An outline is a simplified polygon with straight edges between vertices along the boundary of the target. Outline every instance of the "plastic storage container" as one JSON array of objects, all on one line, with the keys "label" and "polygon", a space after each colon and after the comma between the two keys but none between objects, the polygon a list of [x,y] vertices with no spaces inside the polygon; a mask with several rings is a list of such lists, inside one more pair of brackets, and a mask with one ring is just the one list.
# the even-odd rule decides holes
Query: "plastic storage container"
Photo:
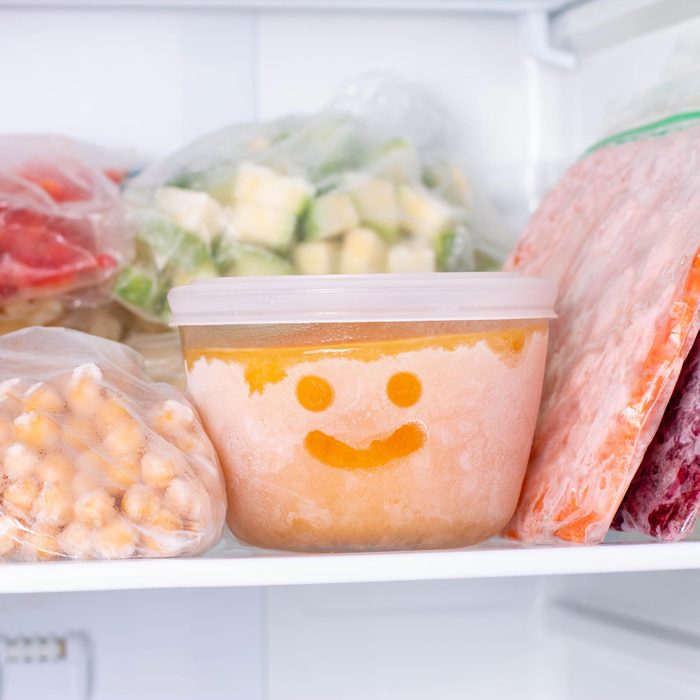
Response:
[{"label": "plastic storage container", "polygon": [[263,547],[304,551],[461,547],[497,534],[513,514],[524,476],[539,405],[555,286],[550,280],[503,273],[446,273],[419,275],[328,276],[214,279],[174,289],[168,297],[183,338],[189,389],[220,456],[226,474],[231,529],[241,540]]}]

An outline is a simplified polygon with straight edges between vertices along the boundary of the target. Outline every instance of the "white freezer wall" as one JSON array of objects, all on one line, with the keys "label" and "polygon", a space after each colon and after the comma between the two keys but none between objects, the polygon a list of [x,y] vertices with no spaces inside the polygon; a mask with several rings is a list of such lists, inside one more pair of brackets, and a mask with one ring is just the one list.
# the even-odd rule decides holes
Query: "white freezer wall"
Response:
[{"label": "white freezer wall", "polygon": [[522,195],[527,162],[533,160],[531,134],[541,130],[531,122],[541,116],[530,100],[534,64],[527,56],[515,15],[477,15],[466,13],[343,12],[258,12],[228,9],[0,9],[0,63],[13,69],[4,73],[0,107],[0,132],[56,132],[120,149],[131,149],[143,163],[168,153],[206,132],[229,124],[323,108],[344,81],[371,71],[383,71],[416,83],[450,115],[444,127],[446,142],[503,207],[516,230],[524,220]]},{"label": "white freezer wall", "polygon": [[[95,675],[93,700],[430,700],[484,700],[621,700],[700,700],[700,606],[696,603],[700,572],[670,572],[290,587],[14,595],[0,596],[0,636],[84,632],[93,640]],[[37,696],[1,694],[2,700],[37,700]],[[32,672],[39,676],[43,669],[37,664]]]},{"label": "white freezer wall", "polygon": [[[0,133],[57,132],[119,149],[131,149],[140,163],[164,156],[202,134],[225,125],[323,108],[342,82],[369,71],[384,71],[416,83],[442,106],[449,117],[444,129],[447,142],[500,207],[515,237],[532,209],[562,170],[600,136],[608,105],[654,83],[678,37],[691,28],[699,32],[697,21],[678,22],[636,38],[618,37],[598,45],[574,10],[553,24],[555,43],[576,50],[578,65],[574,71],[549,67],[531,58],[523,20],[516,15],[460,12],[334,11],[275,11],[197,8],[195,2],[189,8],[3,8],[0,3],[0,65],[6,66],[0,98]],[[621,7],[607,0],[593,0],[590,10]]]}]

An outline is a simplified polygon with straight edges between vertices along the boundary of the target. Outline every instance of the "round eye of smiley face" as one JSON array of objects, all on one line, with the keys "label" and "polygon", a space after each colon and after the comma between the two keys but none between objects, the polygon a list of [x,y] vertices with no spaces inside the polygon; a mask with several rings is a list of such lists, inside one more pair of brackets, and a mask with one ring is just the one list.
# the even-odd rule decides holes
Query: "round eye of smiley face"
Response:
[{"label": "round eye of smiley face", "polygon": [[298,383],[296,388],[296,392],[299,403],[307,410],[315,412],[320,412],[325,410],[332,404],[334,397],[334,392],[332,387],[329,382],[322,378],[314,375],[308,375],[301,378]]},{"label": "round eye of smiley face", "polygon": [[405,408],[414,405],[420,399],[422,392],[421,382],[415,374],[407,372],[400,372],[393,375],[389,380],[387,384],[387,394],[389,398],[396,406]]}]

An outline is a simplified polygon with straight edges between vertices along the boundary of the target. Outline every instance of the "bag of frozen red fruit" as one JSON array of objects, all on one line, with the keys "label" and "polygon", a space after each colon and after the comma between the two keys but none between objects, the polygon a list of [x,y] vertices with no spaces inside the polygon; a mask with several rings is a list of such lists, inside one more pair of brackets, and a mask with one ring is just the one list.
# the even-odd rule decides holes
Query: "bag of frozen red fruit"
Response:
[{"label": "bag of frozen red fruit", "polygon": [[28,328],[0,337],[0,558],[20,561],[58,558],[103,559],[196,555],[210,548],[221,536],[226,508],[225,493],[217,457],[191,405],[174,387],[152,382],[145,373],[140,355],[124,345],[63,328]]},{"label": "bag of frozen red fruit", "polygon": [[131,241],[121,203],[118,183],[125,173],[108,167],[104,153],[85,145],[62,137],[39,135],[0,135],[0,308],[25,300],[44,299],[102,284],[109,280],[130,257]]}]

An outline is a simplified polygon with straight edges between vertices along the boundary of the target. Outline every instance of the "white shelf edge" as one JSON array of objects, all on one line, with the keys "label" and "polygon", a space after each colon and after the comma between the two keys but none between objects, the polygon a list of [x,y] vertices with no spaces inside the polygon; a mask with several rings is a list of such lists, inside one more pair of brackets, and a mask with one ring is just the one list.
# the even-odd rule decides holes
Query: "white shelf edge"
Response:
[{"label": "white shelf edge", "polygon": [[48,9],[53,8],[117,9],[121,8],[144,9],[162,8],[199,9],[217,9],[288,11],[306,10],[325,11],[367,11],[436,12],[440,11],[459,12],[511,13],[513,14],[539,10],[554,11],[572,3],[575,0],[0,0],[0,7]]},{"label": "white shelf edge", "polygon": [[219,559],[215,558],[82,562],[9,563],[0,565],[0,593],[72,592],[164,588],[202,588],[433,580],[650,571],[700,569],[700,541],[679,543],[606,544],[592,547],[558,547],[477,549],[452,551],[312,555],[261,555]]}]

